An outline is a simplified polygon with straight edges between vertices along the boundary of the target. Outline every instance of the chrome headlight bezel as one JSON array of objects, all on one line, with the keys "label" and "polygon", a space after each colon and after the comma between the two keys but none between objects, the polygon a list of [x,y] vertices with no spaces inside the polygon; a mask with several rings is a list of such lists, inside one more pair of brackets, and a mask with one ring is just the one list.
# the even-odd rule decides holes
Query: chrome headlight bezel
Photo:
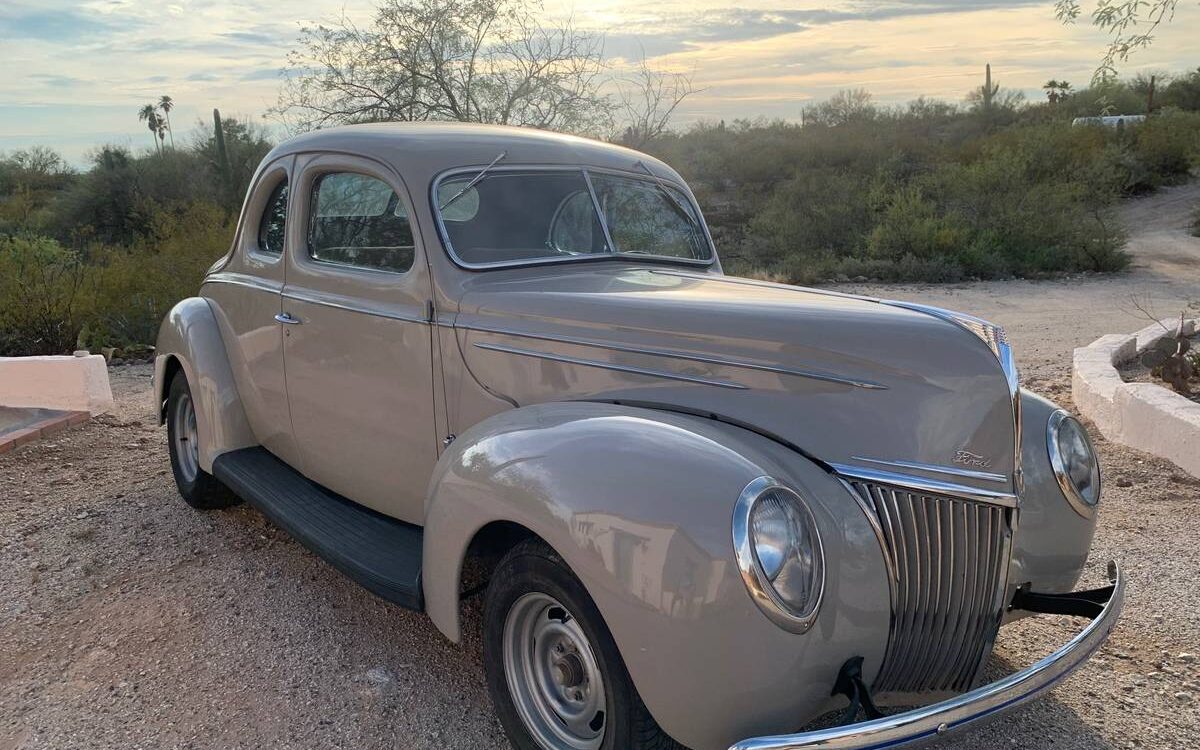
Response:
[{"label": "chrome headlight bezel", "polygon": [[[800,634],[807,632],[815,622],[821,608],[825,586],[826,571],[824,550],[819,528],[808,504],[796,490],[768,476],[762,476],[749,483],[741,493],[735,506],[733,521],[733,540],[736,560],[743,580],[752,598],[761,611],[778,626],[790,632]],[[782,598],[764,570],[757,552],[753,529],[753,514],[760,499],[772,492],[781,494],[795,509],[808,527],[813,544],[812,556],[817,570],[811,596],[802,610],[798,612]]]},{"label": "chrome headlight bezel", "polygon": [[[1048,419],[1046,437],[1047,449],[1051,467],[1061,491],[1073,509],[1086,520],[1094,518],[1101,495],[1102,481],[1098,458],[1087,431],[1077,419],[1064,410],[1059,409],[1053,412]],[[1062,429],[1067,423],[1076,428],[1086,447],[1090,462],[1089,473],[1093,474],[1095,490],[1093,499],[1086,497],[1076,484],[1067,465],[1067,458],[1060,447],[1059,438]]]}]

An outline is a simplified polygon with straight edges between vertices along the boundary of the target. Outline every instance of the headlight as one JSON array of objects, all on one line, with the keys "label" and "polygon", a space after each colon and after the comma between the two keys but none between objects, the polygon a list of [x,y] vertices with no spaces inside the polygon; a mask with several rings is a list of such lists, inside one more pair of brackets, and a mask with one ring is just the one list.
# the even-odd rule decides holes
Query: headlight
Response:
[{"label": "headlight", "polygon": [[733,531],[735,552],[743,579],[756,603],[764,613],[778,625],[792,632],[803,633],[810,628],[820,607],[824,584],[824,555],[817,526],[810,510],[798,494],[769,477],[759,477],[743,490],[735,509]]},{"label": "headlight", "polygon": [[1079,421],[1064,411],[1058,410],[1051,414],[1047,428],[1047,444],[1051,466],[1062,491],[1074,509],[1087,519],[1092,517],[1100,497],[1100,469],[1095,453],[1085,429]]}]

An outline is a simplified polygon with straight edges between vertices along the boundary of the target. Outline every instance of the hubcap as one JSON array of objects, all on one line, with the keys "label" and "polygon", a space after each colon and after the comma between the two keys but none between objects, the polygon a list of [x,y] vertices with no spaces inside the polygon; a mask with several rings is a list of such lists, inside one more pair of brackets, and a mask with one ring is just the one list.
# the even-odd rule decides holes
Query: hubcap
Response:
[{"label": "hubcap", "polygon": [[198,476],[199,466],[198,458],[199,446],[194,405],[190,395],[185,393],[178,398],[173,413],[173,439],[179,470],[184,480],[189,483],[194,482]]},{"label": "hubcap", "polygon": [[593,750],[601,745],[607,721],[604,684],[593,650],[577,621],[563,605],[551,596],[541,593],[524,594],[513,604],[506,618],[503,649],[504,667],[509,690],[524,724],[538,744],[547,749]]}]

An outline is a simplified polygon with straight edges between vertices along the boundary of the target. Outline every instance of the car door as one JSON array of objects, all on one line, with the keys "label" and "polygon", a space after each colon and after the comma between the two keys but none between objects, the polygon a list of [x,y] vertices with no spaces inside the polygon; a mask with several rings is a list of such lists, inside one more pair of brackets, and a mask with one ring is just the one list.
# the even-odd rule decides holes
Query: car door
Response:
[{"label": "car door", "polygon": [[305,475],[332,491],[399,519],[420,524],[427,484],[437,457],[434,415],[432,334],[429,320],[430,278],[410,217],[412,213],[408,194],[397,174],[366,158],[327,154],[301,158],[297,163],[299,194],[282,298],[285,370],[293,433],[302,454]]},{"label": "car door", "polygon": [[249,192],[234,250],[221,270],[206,277],[201,293],[209,302],[219,323],[240,399],[250,427],[261,444],[286,462],[300,469],[300,454],[294,441],[285,386],[283,337],[277,317],[281,312],[281,295],[285,273],[285,245],[289,242],[290,180],[294,157],[287,156],[263,167]]}]

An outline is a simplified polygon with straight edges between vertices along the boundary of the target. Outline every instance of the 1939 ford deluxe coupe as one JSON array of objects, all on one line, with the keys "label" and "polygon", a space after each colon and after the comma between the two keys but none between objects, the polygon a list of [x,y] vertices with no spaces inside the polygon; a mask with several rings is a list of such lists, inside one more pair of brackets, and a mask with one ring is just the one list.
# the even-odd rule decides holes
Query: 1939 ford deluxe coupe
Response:
[{"label": "1939 ford deluxe coupe", "polygon": [[[349,126],[299,136],[272,150],[254,176],[231,249],[207,274],[199,294],[170,310],[158,337],[154,387],[179,491],[192,506],[211,509],[243,498],[347,575],[386,600],[425,612],[449,639],[460,639],[460,603],[473,587],[483,592],[484,663],[490,695],[513,746],[524,749],[733,748],[744,750],[891,748],[928,741],[997,715],[1047,690],[1099,648],[1120,615],[1125,580],[1112,563],[1105,588],[1075,592],[1091,545],[1100,493],[1099,467],[1084,427],[1066,412],[1021,388],[1004,331],[978,318],[929,307],[725,277],[694,196],[676,172],[651,157],[617,146],[523,129],[443,124]],[[1001,624],[1031,613],[1077,615],[1091,620],[1051,655],[1003,679],[980,684]],[[463,569],[480,570],[481,585],[469,586]],[[816,717],[843,714],[805,731]]]}]

